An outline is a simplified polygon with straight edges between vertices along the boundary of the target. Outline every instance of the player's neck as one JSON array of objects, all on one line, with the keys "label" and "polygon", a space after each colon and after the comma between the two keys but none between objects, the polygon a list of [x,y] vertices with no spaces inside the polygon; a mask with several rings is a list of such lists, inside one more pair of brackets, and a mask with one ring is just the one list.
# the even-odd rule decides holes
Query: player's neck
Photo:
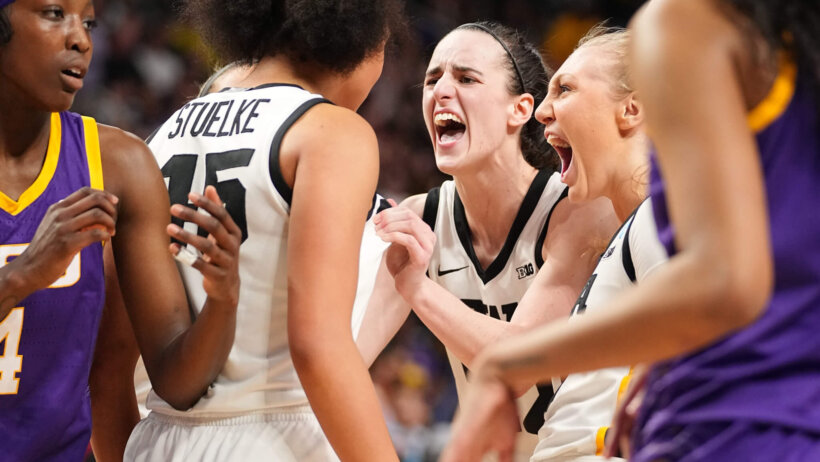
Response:
[{"label": "player's neck", "polygon": [[297,66],[284,56],[266,56],[254,65],[254,69],[243,81],[243,86],[252,87],[270,83],[283,83],[297,85],[312,93],[319,94],[338,105],[347,107],[344,75],[324,71],[317,66],[306,63],[301,63]]},{"label": "player's neck", "polygon": [[[44,156],[45,150],[31,149],[42,141],[47,142],[50,126],[49,121],[52,113],[37,110],[33,110],[17,105],[10,105],[1,100],[0,107],[5,109],[0,110],[0,155],[4,158],[14,158],[20,161],[23,157],[34,152],[38,155]],[[14,108],[7,111],[5,108]]]},{"label": "player's neck", "polygon": [[626,144],[623,154],[618,156],[618,167],[612,186],[606,195],[612,203],[616,214],[621,222],[625,221],[634,210],[643,200],[647,194],[648,177],[649,171],[647,146],[645,138],[639,137]]},{"label": "player's neck", "polygon": [[538,171],[521,159],[521,162],[501,163],[491,166],[485,166],[473,175],[458,176],[454,178],[461,202],[463,203],[473,245],[483,266],[489,264],[501,250],[523,200]]}]

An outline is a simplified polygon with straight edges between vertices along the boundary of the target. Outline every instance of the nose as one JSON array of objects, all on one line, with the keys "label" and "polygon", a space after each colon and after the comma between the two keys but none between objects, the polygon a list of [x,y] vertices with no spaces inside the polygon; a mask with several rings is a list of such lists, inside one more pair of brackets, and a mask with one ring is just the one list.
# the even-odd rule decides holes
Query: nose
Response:
[{"label": "nose", "polygon": [[548,125],[554,121],[555,119],[553,107],[553,98],[548,94],[547,96],[536,109],[535,114],[536,119],[543,125]]},{"label": "nose", "polygon": [[66,46],[68,49],[76,51],[83,54],[88,53],[92,48],[92,42],[89,30],[85,26],[83,19],[78,16],[73,16],[70,20],[68,25],[69,29],[66,39]]},{"label": "nose", "polygon": [[451,79],[446,75],[442,75],[436,83],[433,90],[433,94],[436,100],[440,102],[446,100],[453,98],[454,96],[455,87]]}]

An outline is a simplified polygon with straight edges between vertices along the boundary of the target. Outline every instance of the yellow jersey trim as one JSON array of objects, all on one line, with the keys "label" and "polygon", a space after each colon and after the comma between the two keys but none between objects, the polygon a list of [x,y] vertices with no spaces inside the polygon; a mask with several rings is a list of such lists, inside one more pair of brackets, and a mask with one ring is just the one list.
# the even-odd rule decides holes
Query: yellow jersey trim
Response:
[{"label": "yellow jersey trim", "polygon": [[90,184],[91,188],[102,190],[104,189],[103,177],[98,129],[96,121],[90,117],[83,116],[84,133],[87,161],[90,177]]},{"label": "yellow jersey trim", "polygon": [[797,71],[797,67],[794,61],[784,55],[780,60],[779,70],[774,82],[767,96],[755,107],[751,110],[747,116],[747,120],[750,128],[756,133],[762,131],[770,125],[784,113],[792,99],[795,91]]},{"label": "yellow jersey trim", "polygon": [[616,401],[618,403],[620,403],[631,381],[634,370],[634,367],[630,367],[628,374],[623,378],[619,385]]},{"label": "yellow jersey trim", "polygon": [[0,208],[13,216],[17,215],[30,205],[43,193],[53,177],[57,167],[61,146],[61,119],[60,114],[55,112],[51,116],[51,125],[47,151],[42,168],[38,176],[35,180],[19,197],[16,201],[7,196],[7,195],[0,190]]},{"label": "yellow jersey trim", "polygon": [[605,426],[606,427],[600,427],[597,432],[595,440],[596,442],[596,451],[595,456],[602,456],[605,448],[605,437],[609,427]]}]

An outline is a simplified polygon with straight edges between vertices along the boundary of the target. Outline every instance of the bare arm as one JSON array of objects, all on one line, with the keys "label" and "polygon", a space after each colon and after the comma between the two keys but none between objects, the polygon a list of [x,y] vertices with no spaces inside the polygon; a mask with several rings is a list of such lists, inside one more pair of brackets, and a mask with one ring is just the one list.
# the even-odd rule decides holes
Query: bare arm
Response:
[{"label": "bare arm", "polygon": [[100,325],[89,382],[92,410],[92,433],[91,442],[96,460],[101,462],[122,460],[126,444],[133,428],[140,419],[136,401],[134,386],[134,371],[139,353],[135,338],[129,321],[118,283],[111,246],[107,245],[104,251],[105,262],[106,298]]},{"label": "bare arm", "polygon": [[310,109],[289,131],[282,143],[282,163],[295,162],[290,168],[282,167],[286,180],[292,171],[293,196],[288,239],[288,336],[293,362],[311,405],[329,441],[340,458],[347,461],[397,460],[370,377],[352,336],[351,315],[356,286],[359,249],[366,217],[374,193],[378,169],[378,149],[374,133],[367,123],[356,114],[338,107],[324,104]]},{"label": "bare arm", "polygon": [[[594,267],[596,259],[595,243],[606,240],[618,226],[609,201],[604,199],[587,204],[575,205],[565,201],[560,202],[553,213],[542,252],[544,256],[544,264],[519,304],[510,322],[495,319],[474,311],[447,290],[422,275],[422,264],[412,272],[402,271],[397,277],[397,288],[428,328],[467,366],[471,367],[475,358],[485,347],[549,321],[568,317],[573,304]],[[386,240],[400,244],[405,241],[405,251],[421,248],[417,243],[434,238],[433,233],[415,214],[397,209],[382,211],[379,229]],[[429,263],[429,254],[418,257]]]},{"label": "bare arm", "polygon": [[393,278],[388,270],[383,257],[379,267],[373,291],[368,302],[365,315],[360,328],[356,343],[366,365],[370,367],[390,341],[396,334],[406,320],[411,310],[409,306],[396,290]]},{"label": "bare arm", "polygon": [[[100,126],[100,139],[106,187],[120,198],[117,232],[112,242],[122,295],[153,387],[157,394],[177,409],[188,409],[199,399],[221,369],[233,343],[239,283],[237,263],[238,259],[239,232],[212,191],[208,197],[198,195],[191,198],[195,204],[206,209],[213,217],[207,217],[180,206],[175,206],[175,215],[196,223],[212,235],[206,239],[187,233],[170,223],[169,200],[161,174],[148,148],[138,139],[117,129]],[[192,324],[187,300],[178,271],[169,252],[169,240],[166,228],[178,239],[192,243],[208,256],[210,264],[200,258],[194,265],[206,277],[203,285],[209,297],[196,320]]]}]

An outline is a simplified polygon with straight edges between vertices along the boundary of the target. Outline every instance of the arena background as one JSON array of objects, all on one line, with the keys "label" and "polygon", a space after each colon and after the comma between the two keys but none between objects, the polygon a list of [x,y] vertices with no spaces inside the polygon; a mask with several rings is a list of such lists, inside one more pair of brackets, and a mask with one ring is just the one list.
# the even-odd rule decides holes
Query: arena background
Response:
[{"label": "arena background", "polygon": [[[572,50],[577,39],[596,23],[605,20],[611,25],[624,25],[643,0],[514,0],[498,1],[476,0],[406,1],[406,8],[410,21],[410,36],[399,54],[388,55],[382,77],[360,111],[377,131],[381,154],[379,193],[400,200],[408,195],[425,192],[445,179],[436,169],[430,144],[420,111],[421,83],[428,58],[437,40],[458,24],[478,20],[494,20],[524,31],[531,41],[540,44],[547,62],[555,69]],[[197,94],[198,88],[218,63],[192,30],[178,21],[174,2],[163,0],[95,0],[99,26],[94,32],[95,51],[91,69],[72,110],[146,137],[177,108]],[[455,389],[443,348],[413,316],[371,369],[397,450],[405,462],[434,461],[448,437],[449,425],[457,404]]]}]

